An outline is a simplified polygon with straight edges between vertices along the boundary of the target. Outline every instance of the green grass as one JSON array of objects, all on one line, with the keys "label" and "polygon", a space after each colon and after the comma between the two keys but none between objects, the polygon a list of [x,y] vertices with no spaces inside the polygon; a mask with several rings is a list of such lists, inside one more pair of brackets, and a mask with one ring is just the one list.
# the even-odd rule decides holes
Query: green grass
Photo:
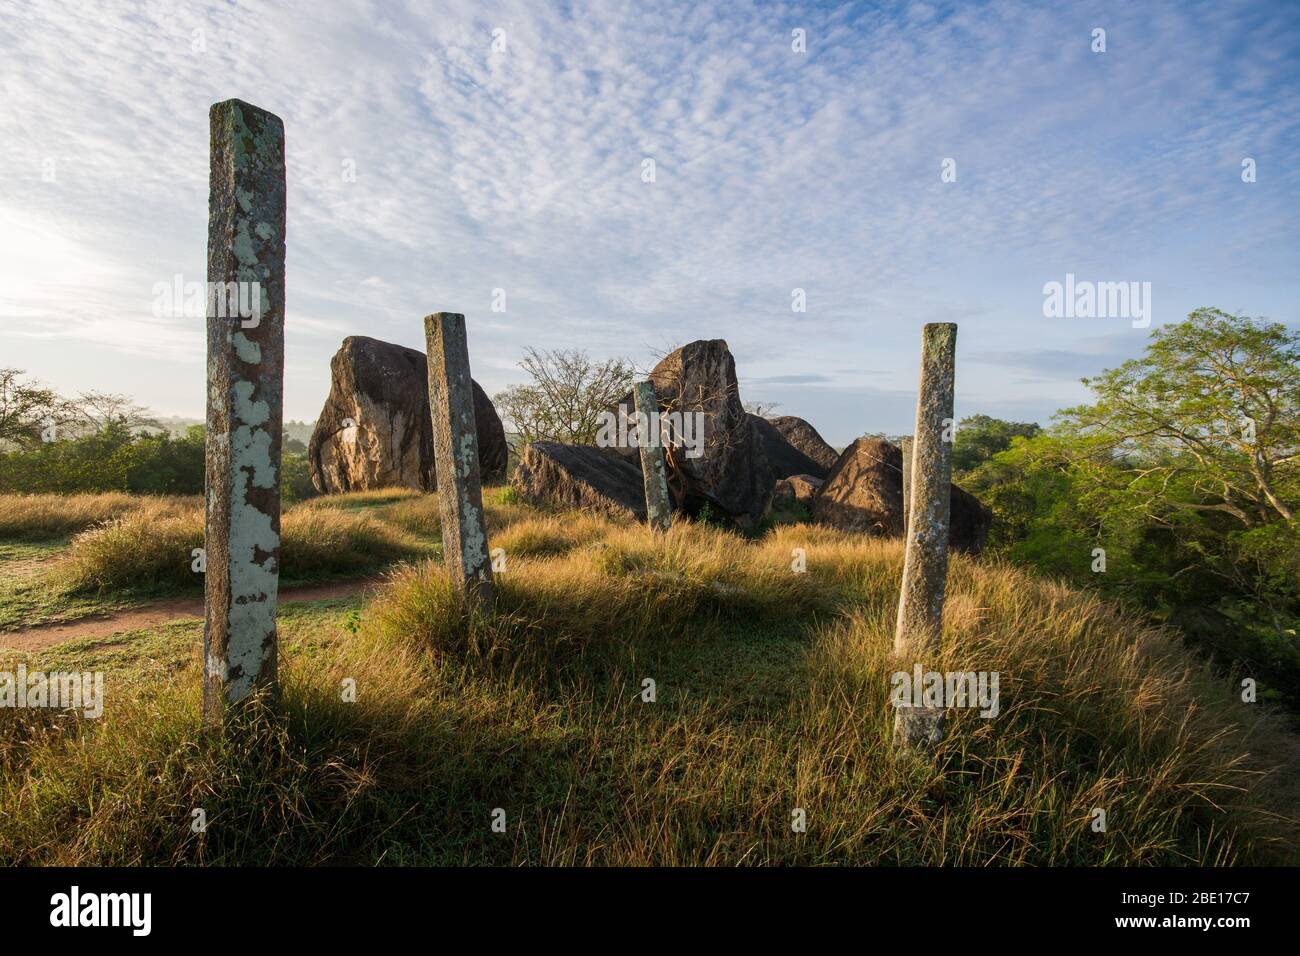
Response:
[{"label": "green grass", "polygon": [[0,541],[0,572],[11,575],[21,574],[31,569],[29,566],[47,562],[56,557],[66,548],[69,538],[64,537],[34,542],[13,541],[9,542]]},{"label": "green grass", "polygon": [[[1011,568],[953,557],[941,669],[998,670],[1002,712],[995,720],[956,712],[944,743],[930,760],[898,755],[889,747],[892,618],[901,568],[899,544],[785,524],[758,541],[688,523],[663,536],[589,516],[540,515],[494,500],[490,505],[491,546],[507,550],[495,614],[472,613],[458,601],[436,562],[402,567],[372,602],[285,606],[281,614],[281,719],[251,721],[226,738],[199,730],[201,626],[175,625],[108,642],[82,642],[26,658],[30,667],[104,670],[109,700],[98,722],[41,711],[0,710],[0,862],[77,864],[1213,864],[1297,862],[1296,796],[1293,737],[1260,705],[1245,705],[1169,632],[1149,629],[1110,605]],[[415,523],[430,520],[428,498],[390,503]],[[208,832],[195,835],[189,825],[194,807],[207,810]],[[791,550],[807,551],[807,574],[790,573]],[[1105,834],[1089,827],[1096,806],[1108,810]],[[807,833],[790,831],[795,807],[807,811]],[[506,812],[505,834],[489,827],[494,807]],[[340,700],[345,678],[356,681],[356,702]],[[655,680],[657,701],[642,701],[644,679]],[[21,656],[0,652],[0,670]]]},{"label": "green grass", "polygon": [[102,615],[137,607],[146,602],[145,596],[104,595],[92,593],[74,594],[49,577],[37,576],[11,579],[0,577],[0,634],[39,625],[67,622],[90,616]]},{"label": "green grass", "polygon": [[[203,576],[192,569],[193,550],[203,545],[202,502],[197,498],[173,498],[105,494],[58,496],[0,495],[0,632],[130,609],[160,598],[201,595]],[[400,488],[314,499],[287,508],[282,519],[282,585],[292,587],[375,575],[406,561],[441,555],[435,500]]]},{"label": "green grass", "polygon": [[[203,517],[200,511],[159,515],[143,509],[81,533],[73,540],[60,569],[69,593],[177,590],[201,590],[202,577],[193,570],[193,552],[204,545]],[[281,521],[281,573],[286,585],[373,573],[396,562],[430,553],[428,546],[361,509],[315,499],[287,509]]]}]

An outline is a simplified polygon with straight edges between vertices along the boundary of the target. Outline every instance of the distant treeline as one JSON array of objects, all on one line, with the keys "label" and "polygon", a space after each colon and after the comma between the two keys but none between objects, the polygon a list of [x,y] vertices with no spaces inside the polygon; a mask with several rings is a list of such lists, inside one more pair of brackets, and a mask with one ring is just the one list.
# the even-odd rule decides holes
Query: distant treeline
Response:
[{"label": "distant treeline", "polygon": [[[202,494],[204,490],[204,426],[194,422],[176,429],[179,419],[157,419],[125,396],[88,391],[72,398],[62,396],[15,369],[0,369],[0,493],[88,493],[116,491],[138,494]],[[305,441],[293,433],[310,435],[310,426],[295,421],[285,428],[282,480],[282,495],[290,502],[316,495],[308,473]]]},{"label": "distant treeline", "polygon": [[[205,473],[204,449],[205,430],[203,425],[190,425],[179,438],[166,432],[140,433],[119,422],[109,422],[97,431],[0,453],[0,493],[70,493],[119,491],[136,494],[203,494]],[[315,496],[304,448],[289,449],[302,443],[286,437],[281,479],[282,495],[286,503]]]}]

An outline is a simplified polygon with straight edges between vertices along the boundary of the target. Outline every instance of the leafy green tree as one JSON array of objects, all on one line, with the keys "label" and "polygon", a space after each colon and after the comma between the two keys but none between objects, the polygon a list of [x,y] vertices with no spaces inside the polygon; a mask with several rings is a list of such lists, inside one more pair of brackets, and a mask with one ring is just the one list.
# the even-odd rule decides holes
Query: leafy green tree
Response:
[{"label": "leafy green tree", "polygon": [[320,494],[315,487],[311,479],[309,462],[306,454],[286,453],[282,454],[281,485],[282,502],[286,505],[316,497]]},{"label": "leafy green tree", "polygon": [[1156,330],[1144,354],[1086,381],[1097,400],[1060,413],[1047,433],[1013,439],[1011,445],[961,477],[964,485],[995,509],[990,545],[1013,559],[1129,599],[1174,623],[1225,660],[1236,661],[1269,681],[1294,706],[1300,706],[1300,534],[1295,517],[1300,497],[1300,335],[1278,324],[1201,308],[1181,323]]},{"label": "leafy green tree", "polygon": [[1293,522],[1300,503],[1300,334],[1279,325],[1203,307],[1190,314],[1186,322],[1156,330],[1145,354],[1084,382],[1097,393],[1097,403],[1068,410],[1062,414],[1073,431],[1102,438],[1104,447],[1132,459],[1149,497],[1169,499],[1170,488],[1181,493],[1167,502],[1174,508],[1221,512],[1232,517],[1244,530],[1279,520]]},{"label": "leafy green tree", "polygon": [[283,431],[282,446],[282,453],[286,455],[301,455],[306,453],[307,449],[307,444],[301,440],[292,436],[287,429]]},{"label": "leafy green tree", "polygon": [[974,415],[961,420],[954,439],[952,468],[959,475],[975,468],[989,460],[996,454],[1009,448],[1016,437],[1030,438],[1042,431],[1038,424],[1005,421],[984,415]]}]

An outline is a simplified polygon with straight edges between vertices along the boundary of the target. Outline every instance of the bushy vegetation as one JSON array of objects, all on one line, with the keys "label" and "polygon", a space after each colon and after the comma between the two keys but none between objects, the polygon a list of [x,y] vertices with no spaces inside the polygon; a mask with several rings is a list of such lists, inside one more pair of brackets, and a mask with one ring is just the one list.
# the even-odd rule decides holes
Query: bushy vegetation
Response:
[{"label": "bushy vegetation", "polygon": [[1145,608],[1161,620],[1173,622],[1226,665],[1241,664],[1269,693],[1300,711],[1300,526],[1300,335],[1281,326],[1203,308],[1180,324],[1156,330],[1144,355],[1087,381],[1097,401],[1061,412],[1047,431],[985,419],[959,431],[955,453],[979,448],[956,479],[995,509],[990,548],[1016,561]]},{"label": "bushy vegetation", "polygon": [[[178,435],[171,434],[144,410],[124,396],[89,392],[70,400],[26,378],[21,370],[0,367],[0,494],[83,494],[103,492],[123,492],[136,495],[202,495],[205,481],[205,428],[201,425],[191,425]],[[315,497],[303,442],[284,433],[281,482],[283,501],[290,503]],[[293,423],[299,431],[306,426]]]},{"label": "bushy vegetation", "polygon": [[291,453],[286,449],[282,455],[281,487],[282,503],[286,505],[319,497],[320,493],[315,487],[311,479],[309,462],[305,453]]},{"label": "bushy vegetation", "polygon": [[[573,521],[490,506],[491,544],[510,553],[495,615],[473,612],[459,601],[437,561],[410,566],[358,613],[346,609],[288,612],[282,618],[283,721],[255,723],[229,737],[201,732],[197,625],[142,635],[128,647],[86,644],[46,653],[29,666],[105,668],[109,702],[99,722],[35,711],[0,711],[0,862],[76,864],[836,864],[1213,864],[1297,862],[1294,779],[1274,770],[1292,758],[1292,743],[1262,706],[1242,703],[1232,684],[1189,656],[1172,633],[1148,626],[1096,598],[999,563],[954,557],[941,667],[1001,672],[1001,712],[993,720],[958,711],[934,760],[913,760],[889,747],[891,644],[902,545],[803,525],[783,525],[759,541],[691,522],[662,535],[588,515]],[[790,572],[795,547],[807,551],[807,574]],[[189,827],[195,806],[208,812],[205,834]],[[790,829],[796,807],[807,812],[807,833]],[[505,811],[506,833],[491,832],[493,809]],[[1107,810],[1106,832],[1091,827],[1098,806]],[[356,681],[354,704],[339,693],[346,678]]]},{"label": "bushy vegetation", "polygon": [[166,434],[138,434],[120,422],[111,422],[102,429],[66,439],[48,441],[0,453],[0,492],[51,493],[71,493],[116,491],[138,494],[202,494],[204,482],[204,429],[194,425],[179,439]]},{"label": "bushy vegetation", "polygon": [[[79,494],[116,491],[137,495],[202,495],[205,483],[204,426],[190,426],[182,437],[173,437],[165,433],[141,434],[115,422],[98,431],[0,453],[0,493],[49,494]],[[306,454],[282,454],[281,493],[285,503],[307,500],[319,494],[312,484]]]}]

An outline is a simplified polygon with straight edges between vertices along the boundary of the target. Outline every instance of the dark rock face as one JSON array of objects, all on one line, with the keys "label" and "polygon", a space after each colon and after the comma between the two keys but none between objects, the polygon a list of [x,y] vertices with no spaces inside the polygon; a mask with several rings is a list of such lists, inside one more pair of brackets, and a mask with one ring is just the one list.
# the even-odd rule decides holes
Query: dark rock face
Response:
[{"label": "dark rock face", "polygon": [[[809,475],[824,480],[831,466],[824,466],[791,442],[786,435],[776,424],[776,420],[750,415],[751,420],[756,429],[763,446],[764,453],[777,481],[797,475]],[[799,422],[815,435],[815,431],[801,419],[789,415],[781,421],[788,422]],[[831,449],[832,465],[835,454]]]},{"label": "dark rock face", "polygon": [[526,446],[511,482],[522,498],[532,504],[561,508],[587,509],[614,516],[629,516],[639,521],[647,519],[642,474],[636,466],[610,451],[590,446],[578,446],[540,440]]},{"label": "dark rock face", "polygon": [[898,537],[904,534],[904,510],[902,494],[901,449],[881,438],[863,437],[854,441],[839,458],[816,497],[813,506],[813,520],[842,530],[862,532],[885,537]]},{"label": "dark rock face", "polygon": [[825,441],[812,425],[805,420],[796,416],[778,416],[766,420],[784,438],[787,443],[817,465],[817,469],[803,472],[824,479],[838,460],[839,453]]},{"label": "dark rock face", "polygon": [[780,503],[789,503],[796,502],[811,508],[812,504],[817,492],[824,484],[823,480],[812,475],[791,475],[777,481],[774,490],[774,508]]},{"label": "dark rock face", "polygon": [[[331,493],[397,486],[429,491],[437,489],[428,398],[427,360],[422,352],[363,336],[349,336],[331,361],[331,390],[308,445],[308,458],[313,484],[320,492]],[[503,426],[487,394],[474,381],[473,386],[476,426],[482,479],[487,480],[504,476],[509,452]]]},{"label": "dark rock face", "polygon": [[[898,447],[881,438],[864,437],[858,439],[845,450],[814,499],[812,513],[814,521],[849,531],[858,531],[886,537],[902,537],[905,532],[904,509],[902,493],[902,454]],[[952,485],[949,543],[953,549],[976,555],[983,549],[991,521],[991,512],[974,497],[956,485]]]},{"label": "dark rock face", "polygon": [[[648,375],[655,387],[661,412],[701,413],[702,447],[699,457],[687,457],[687,448],[668,449],[669,487],[685,511],[693,513],[707,503],[716,511],[730,517],[741,527],[752,527],[764,517],[770,506],[775,479],[757,429],[740,401],[733,357],[724,340],[695,340],[664,357]],[[631,393],[613,409],[628,415],[635,413]],[[618,449],[619,454],[630,459],[639,453],[634,449]]]},{"label": "dark rock face", "polygon": [[982,552],[992,521],[992,511],[973,495],[953,483],[950,504],[950,524],[949,541],[952,548],[976,556]]}]

